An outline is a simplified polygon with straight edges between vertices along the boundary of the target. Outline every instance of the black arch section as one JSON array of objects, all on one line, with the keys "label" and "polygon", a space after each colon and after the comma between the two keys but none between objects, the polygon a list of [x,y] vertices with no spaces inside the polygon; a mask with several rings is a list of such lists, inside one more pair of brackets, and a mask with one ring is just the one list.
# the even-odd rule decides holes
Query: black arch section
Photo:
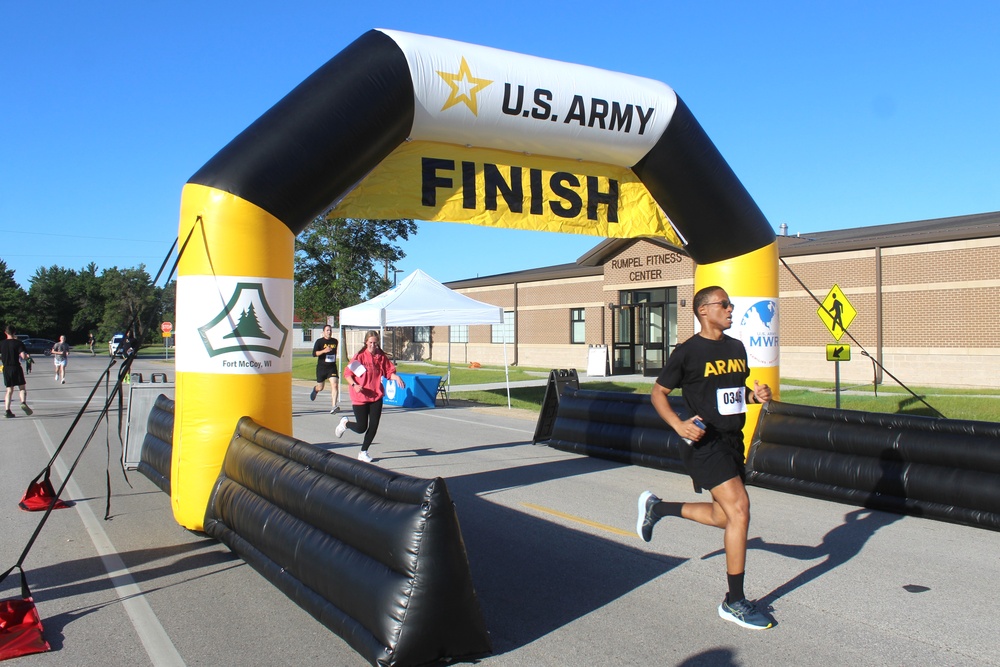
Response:
[{"label": "black arch section", "polygon": [[[318,215],[327,210],[409,136],[414,120],[414,88],[404,53],[389,35],[371,29],[316,71],[221,150],[188,181],[231,193],[264,209],[298,234]],[[776,237],[766,218],[680,97],[675,112],[655,147],[632,168],[687,241],[687,252],[700,265],[734,258],[773,243]]]},{"label": "black arch section", "polygon": [[381,32],[371,29],[316,71],[229,143],[190,178],[189,182],[228,192],[256,205],[286,224],[296,235],[406,139],[412,127],[414,112],[413,86],[405,56],[393,39]]},{"label": "black arch section", "polygon": [[686,249],[697,264],[708,264],[736,257],[764,247],[776,241],[774,231],[759,208],[679,95],[676,110],[665,131],[651,151],[634,166],[633,170],[688,243]]}]

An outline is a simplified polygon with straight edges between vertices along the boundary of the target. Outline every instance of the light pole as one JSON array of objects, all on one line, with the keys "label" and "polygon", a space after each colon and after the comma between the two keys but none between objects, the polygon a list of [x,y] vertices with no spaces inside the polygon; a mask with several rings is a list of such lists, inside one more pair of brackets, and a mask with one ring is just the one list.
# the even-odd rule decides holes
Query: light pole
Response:
[{"label": "light pole", "polygon": [[397,277],[399,273],[403,273],[406,271],[397,269],[394,268],[393,271],[394,276],[393,285],[394,287],[397,286]]}]

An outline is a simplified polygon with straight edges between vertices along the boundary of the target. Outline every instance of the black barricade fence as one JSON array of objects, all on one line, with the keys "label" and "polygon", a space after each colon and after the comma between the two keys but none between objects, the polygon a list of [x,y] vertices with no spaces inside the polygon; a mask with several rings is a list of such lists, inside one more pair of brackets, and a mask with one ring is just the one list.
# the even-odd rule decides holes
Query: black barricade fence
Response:
[{"label": "black barricade fence", "polygon": [[[632,394],[620,392],[581,390],[568,386],[563,389],[548,445],[559,450],[677,472],[686,472],[681,457],[682,447],[686,447],[676,432],[661,419],[653,407],[649,394]],[[692,416],[681,398],[672,396],[667,398],[678,415],[685,419]]]},{"label": "black barricade fence", "polygon": [[762,410],[748,458],[748,482],[758,486],[962,524],[1000,530],[1000,424],[918,416],[870,413],[794,405],[771,401]]},{"label": "black barricade fence", "polygon": [[247,417],[241,419],[225,456],[221,474],[210,496],[204,524],[206,533],[223,542],[301,607],[342,638],[373,665],[406,667],[451,659],[470,659],[491,653],[491,645],[471,578],[468,560],[455,509],[443,479],[419,479],[369,465],[263,428]]},{"label": "black barricade fence", "polygon": [[174,401],[161,393],[156,399],[153,407],[147,419],[147,429],[140,452],[140,459],[137,469],[168,495],[171,491],[170,481],[174,416]]}]

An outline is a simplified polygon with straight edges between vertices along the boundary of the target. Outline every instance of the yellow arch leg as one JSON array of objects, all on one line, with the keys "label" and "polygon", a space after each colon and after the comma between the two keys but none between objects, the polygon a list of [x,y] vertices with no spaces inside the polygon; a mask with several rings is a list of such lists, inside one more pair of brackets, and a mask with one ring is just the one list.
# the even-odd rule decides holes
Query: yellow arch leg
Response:
[{"label": "yellow arch leg", "polygon": [[[735,258],[707,265],[697,265],[695,273],[695,291],[713,285],[721,286],[742,307],[734,309],[734,320],[742,309],[760,301],[769,299],[774,301],[774,313],[771,321],[772,341],[757,337],[755,342],[768,344],[761,354],[751,354],[751,346],[747,345],[750,371],[749,386],[756,380],[771,387],[775,398],[779,398],[780,366],[778,352],[778,327],[779,319],[778,296],[778,250],[776,242],[760,249]],[[759,415],[760,407],[757,403],[748,406],[746,425],[744,429],[744,440],[747,453]],[[739,323],[734,321],[734,331]]]},{"label": "yellow arch leg", "polygon": [[187,184],[183,190],[179,234],[182,244],[187,240],[178,268],[177,296],[175,416],[171,473],[171,500],[175,520],[191,530],[202,530],[206,506],[239,417],[246,415],[274,431],[292,434],[291,381],[292,340],[287,327],[292,323],[294,234],[279,219],[239,197],[206,186]]}]

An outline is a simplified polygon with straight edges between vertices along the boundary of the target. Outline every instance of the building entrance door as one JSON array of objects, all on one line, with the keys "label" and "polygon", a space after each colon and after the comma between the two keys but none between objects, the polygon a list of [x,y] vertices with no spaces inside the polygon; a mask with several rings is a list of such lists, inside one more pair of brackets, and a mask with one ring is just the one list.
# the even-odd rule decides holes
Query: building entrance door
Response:
[{"label": "building entrance door", "polygon": [[676,320],[677,316],[676,287],[647,290],[638,290],[620,293],[620,304],[612,308],[613,356],[613,374],[627,374],[640,373],[646,376],[658,376],[668,355],[676,344]]},{"label": "building entrance door", "polygon": [[644,376],[658,376],[664,365],[666,354],[666,334],[669,327],[666,318],[667,307],[665,303],[640,303],[637,308],[638,320],[638,327],[641,339],[637,349],[641,349],[642,359],[642,372]]},{"label": "building entrance door", "polygon": [[613,336],[612,353],[612,375],[631,374],[636,372],[635,340],[636,336],[635,309],[630,305],[624,304],[618,308],[612,308],[612,332]]}]

